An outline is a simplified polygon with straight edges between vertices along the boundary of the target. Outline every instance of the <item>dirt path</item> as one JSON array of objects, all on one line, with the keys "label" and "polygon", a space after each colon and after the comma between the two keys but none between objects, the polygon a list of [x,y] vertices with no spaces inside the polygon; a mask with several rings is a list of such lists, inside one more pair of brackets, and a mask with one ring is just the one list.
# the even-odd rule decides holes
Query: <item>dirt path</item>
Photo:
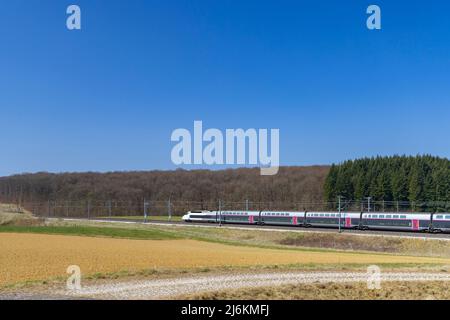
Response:
[{"label": "dirt path", "polygon": [[[250,288],[291,284],[332,283],[342,283],[367,282],[369,276],[367,273],[355,272],[289,272],[287,273],[273,273],[249,274],[187,277],[171,279],[149,280],[144,280],[124,282],[118,282],[100,285],[83,287],[80,291],[57,290],[51,293],[60,297],[73,298],[118,299],[165,299],[182,295],[204,292],[231,289]],[[381,283],[384,281],[450,281],[450,275],[441,273],[381,273]]]}]

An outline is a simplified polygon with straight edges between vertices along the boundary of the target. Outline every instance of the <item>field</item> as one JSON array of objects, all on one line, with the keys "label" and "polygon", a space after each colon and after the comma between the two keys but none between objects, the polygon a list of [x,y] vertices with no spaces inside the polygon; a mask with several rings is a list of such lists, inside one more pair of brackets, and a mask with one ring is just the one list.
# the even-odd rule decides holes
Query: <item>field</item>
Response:
[{"label": "field", "polygon": [[[64,288],[67,277],[66,270],[69,265],[80,265],[85,285],[93,286],[128,286],[128,282],[139,281],[139,287],[156,286],[152,281],[167,281],[176,294],[186,293],[182,298],[265,298],[308,298],[313,291],[320,297],[338,298],[339,294],[328,296],[323,292],[335,285],[339,288],[344,284],[304,284],[300,289],[281,282],[275,287],[263,287],[268,283],[274,283],[280,272],[305,272],[312,275],[316,272],[327,271],[347,273],[364,272],[368,265],[376,264],[387,271],[391,270],[409,273],[437,272],[444,276],[450,269],[450,254],[448,241],[368,236],[328,233],[227,229],[214,226],[197,227],[176,225],[172,226],[133,224],[88,221],[40,220],[33,217],[28,213],[14,213],[15,209],[9,207],[10,212],[0,214],[4,222],[0,227],[0,299],[2,294],[43,290],[51,296],[54,288]],[[221,283],[211,284],[218,276],[231,277],[242,274],[260,274],[268,278],[264,281],[251,284],[252,288],[218,291],[213,289],[224,288]],[[370,292],[360,296],[360,283],[349,284],[347,294],[363,298],[370,298]],[[188,294],[189,287],[183,287],[184,281],[197,281],[199,288],[192,295]],[[429,286],[429,291],[441,292],[448,283],[439,281]],[[379,291],[380,297],[394,297],[397,291],[392,288],[391,295]],[[144,298],[154,296],[155,290],[140,292]],[[122,299],[137,293],[133,291],[125,291],[129,294]],[[201,285],[198,277],[207,276]],[[410,283],[405,283],[404,288],[413,288]],[[238,281],[230,289],[241,286]],[[445,296],[434,294],[438,299]],[[110,296],[95,296],[102,299]],[[209,288],[207,292],[200,292],[205,288]],[[395,288],[402,288],[400,282]],[[309,286],[314,289],[304,291]],[[160,291],[165,292],[164,286]]]},{"label": "field", "polygon": [[[116,219],[120,220],[121,219],[135,221],[139,222],[150,221],[181,221],[182,216],[173,216],[169,219],[168,215],[163,216],[153,215],[149,215],[146,219],[142,216],[112,216],[111,219]],[[105,217],[103,216],[101,217],[97,217],[94,219],[104,220],[109,219],[109,217]]]},{"label": "field", "polygon": [[0,273],[0,286],[22,281],[39,280],[65,275],[66,270],[69,265],[78,265],[85,274],[118,272],[122,270],[129,270],[134,271],[143,269],[211,267],[224,266],[241,266],[287,264],[408,264],[416,263],[421,264],[450,264],[450,259],[385,255],[373,255],[358,253],[336,252],[319,252],[295,250],[266,249],[260,248],[227,245],[186,239],[178,240],[141,240],[36,234],[0,233],[1,253],[0,269],[4,272]]},{"label": "field", "polygon": [[29,225],[39,225],[42,221],[34,216],[29,212],[24,209],[17,206],[18,205],[2,204],[0,202],[0,226],[14,225],[18,226]]},{"label": "field", "polygon": [[450,299],[450,282],[392,282],[390,283],[384,283],[380,290],[367,290],[367,285],[364,283],[336,283],[314,284],[290,285],[234,290],[226,290],[218,292],[209,292],[198,294],[184,295],[177,297],[178,299],[209,300],[231,300],[235,299],[242,300],[250,299],[265,300],[271,299],[284,300],[299,300],[346,299],[352,300],[356,297],[361,300],[421,300]]}]

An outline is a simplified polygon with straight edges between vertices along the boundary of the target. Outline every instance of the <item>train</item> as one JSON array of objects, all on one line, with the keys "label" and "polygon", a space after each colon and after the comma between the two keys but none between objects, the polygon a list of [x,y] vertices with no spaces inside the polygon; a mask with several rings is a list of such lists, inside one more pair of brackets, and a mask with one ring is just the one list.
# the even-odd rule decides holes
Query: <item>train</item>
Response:
[{"label": "train", "polygon": [[399,231],[427,232],[434,233],[446,233],[450,232],[450,213],[412,213],[390,212],[362,212],[358,213],[344,212],[312,212],[304,211],[298,212],[284,211],[212,211],[200,210],[202,211],[189,211],[181,218],[185,222],[198,222],[232,224],[263,225],[302,227],[338,228],[347,229],[372,230]]}]

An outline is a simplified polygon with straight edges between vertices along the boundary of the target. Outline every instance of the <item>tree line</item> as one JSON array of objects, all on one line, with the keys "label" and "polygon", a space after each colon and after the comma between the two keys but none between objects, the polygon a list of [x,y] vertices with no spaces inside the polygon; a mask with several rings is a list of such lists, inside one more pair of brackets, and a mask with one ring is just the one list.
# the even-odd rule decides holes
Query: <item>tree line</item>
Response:
[{"label": "tree line", "polygon": [[259,168],[244,168],[215,171],[207,170],[143,171],[136,172],[84,173],[62,173],[58,174],[50,173],[23,174],[0,178],[0,202],[27,203],[48,201],[87,200],[117,200],[137,202],[145,200],[154,201],[191,201],[201,203],[213,202],[220,199],[226,201],[243,201],[247,199],[256,202],[283,202],[287,203],[306,202],[319,202],[323,200],[323,185],[330,166],[313,166],[309,167],[282,167],[276,176],[261,176]]},{"label": "tree line", "polygon": [[324,185],[324,195],[326,200],[335,201],[338,196],[357,200],[369,197],[379,201],[408,201],[416,204],[420,207],[423,202],[450,202],[450,160],[428,155],[419,155],[417,156],[399,156],[366,158],[347,161],[340,164],[332,164]]},{"label": "tree line", "polygon": [[[316,210],[323,209],[320,204],[336,209],[336,200],[339,195],[348,200],[361,200],[367,197],[372,197],[372,201],[410,202],[425,210],[425,202],[450,202],[450,160],[442,158],[426,155],[422,156],[402,156],[366,158],[348,161],[330,166],[282,167],[276,176],[261,176],[259,168],[244,168],[213,171],[209,170],[139,171],[132,172],[86,173],[47,173],[23,174],[4,177],[0,177],[0,202],[21,204],[52,201],[77,201],[98,200],[102,201],[115,200],[140,203],[144,200],[155,201],[188,201],[198,203],[200,208],[207,203],[213,203],[219,200],[234,202],[245,201],[282,204],[287,205],[276,209],[299,209]],[[308,207],[296,208],[295,204],[311,203]]]}]

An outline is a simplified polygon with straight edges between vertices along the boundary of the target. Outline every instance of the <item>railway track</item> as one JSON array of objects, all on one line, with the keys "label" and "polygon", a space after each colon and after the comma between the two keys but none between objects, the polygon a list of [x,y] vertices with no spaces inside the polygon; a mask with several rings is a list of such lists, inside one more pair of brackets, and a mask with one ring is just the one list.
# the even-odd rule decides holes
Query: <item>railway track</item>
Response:
[{"label": "railway track", "polygon": [[[94,222],[117,223],[137,224],[154,225],[160,225],[184,227],[211,227],[235,229],[243,229],[272,231],[285,232],[295,232],[338,233],[338,230],[334,228],[309,228],[286,226],[253,225],[237,224],[223,224],[220,226],[217,224],[201,223],[189,222],[191,223],[168,221],[153,221],[145,222],[128,219],[120,218],[96,219],[83,219],[72,218],[68,219],[62,219],[68,221],[89,221]],[[436,234],[421,232],[395,231],[369,230],[361,231],[363,230],[343,229],[342,234],[350,234],[366,236],[387,236],[407,238],[417,238],[443,240],[450,241],[450,234],[446,233],[442,233]]]}]

